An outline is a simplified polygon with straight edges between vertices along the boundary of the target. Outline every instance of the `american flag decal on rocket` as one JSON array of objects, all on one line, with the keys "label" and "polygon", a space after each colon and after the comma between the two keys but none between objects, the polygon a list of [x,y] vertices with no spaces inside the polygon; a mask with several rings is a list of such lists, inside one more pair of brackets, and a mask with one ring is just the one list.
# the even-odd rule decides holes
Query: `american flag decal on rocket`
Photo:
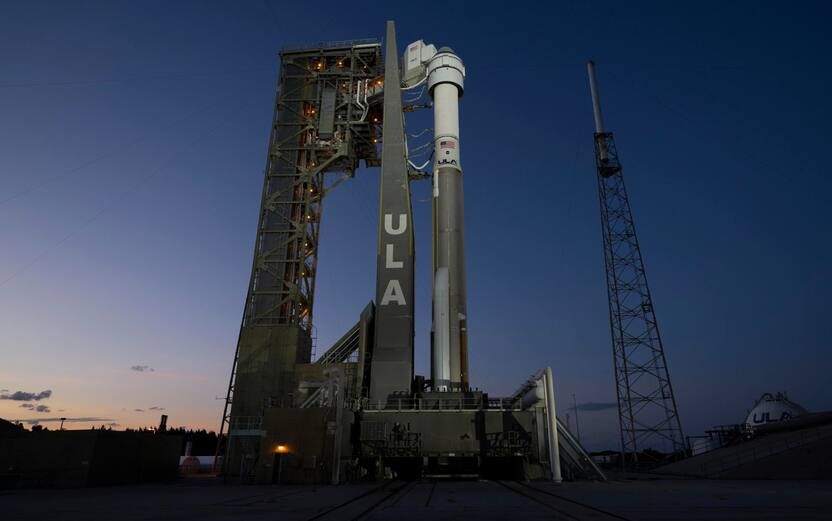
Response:
[{"label": "american flag decal on rocket", "polygon": [[449,141],[440,141],[440,149],[455,149],[456,145],[454,141],[447,140]]}]

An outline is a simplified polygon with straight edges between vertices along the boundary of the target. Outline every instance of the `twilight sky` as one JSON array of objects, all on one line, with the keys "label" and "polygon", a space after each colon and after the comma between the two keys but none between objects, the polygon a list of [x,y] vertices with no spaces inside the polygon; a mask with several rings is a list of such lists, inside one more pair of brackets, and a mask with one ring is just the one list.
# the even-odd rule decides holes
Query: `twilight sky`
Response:
[{"label": "twilight sky", "polygon": [[[581,433],[589,449],[615,447],[617,429],[609,334],[592,145],[593,124],[584,63],[596,59],[607,127],[617,139],[685,433],[696,435],[711,425],[739,422],[760,393],[782,391],[811,411],[832,409],[828,382],[832,328],[823,311],[832,287],[828,214],[832,184],[828,162],[832,47],[826,33],[831,8],[825,3],[623,2],[552,2],[488,8],[486,2],[343,4],[262,2],[6,2],[0,26],[0,417],[14,419],[73,418],[72,429],[113,422],[122,427],[155,425],[162,408],[173,425],[217,428],[247,287],[280,47],[288,44],[382,36],[386,19],[397,20],[400,49],[415,38],[455,48],[469,72],[461,108],[461,152],[465,173],[471,374],[473,383],[494,395],[508,394],[538,368],[553,366],[563,414],[574,393],[581,410]],[[378,170],[362,170],[325,200],[315,312],[319,353],[343,333],[374,294]],[[429,186],[414,184],[417,239],[417,372],[427,374],[430,293]],[[411,133],[424,127],[424,115],[409,119]]]}]

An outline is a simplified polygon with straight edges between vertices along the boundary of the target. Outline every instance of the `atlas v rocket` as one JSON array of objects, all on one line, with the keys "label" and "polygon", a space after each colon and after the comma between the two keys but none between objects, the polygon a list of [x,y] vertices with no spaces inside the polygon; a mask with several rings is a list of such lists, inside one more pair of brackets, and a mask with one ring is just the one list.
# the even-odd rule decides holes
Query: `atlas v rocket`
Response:
[{"label": "atlas v rocket", "polygon": [[[434,390],[460,390],[468,387],[467,342],[467,299],[465,277],[463,202],[463,177],[460,162],[458,102],[463,93],[465,71],[462,61],[450,48],[443,47],[427,61],[427,78],[429,91],[433,100],[434,122],[433,207],[433,275],[432,381]],[[433,46],[428,46],[428,54],[433,54]],[[408,48],[409,54],[414,45]]]},{"label": "atlas v rocket", "polygon": [[458,103],[464,88],[465,69],[461,59],[448,47],[438,49],[419,40],[409,45],[405,51],[403,68],[399,68],[394,25],[388,22],[385,62],[384,114],[386,118],[383,130],[377,275],[375,344],[372,365],[371,399],[385,401],[391,393],[412,391],[403,387],[413,381],[413,348],[414,245],[407,165],[407,149],[402,112],[401,89],[392,87],[412,88],[426,83],[433,101],[434,123],[433,186],[432,193],[433,321],[431,339],[431,380],[433,390],[464,390],[468,388],[466,287],[465,279],[463,204],[463,180],[460,158]]}]

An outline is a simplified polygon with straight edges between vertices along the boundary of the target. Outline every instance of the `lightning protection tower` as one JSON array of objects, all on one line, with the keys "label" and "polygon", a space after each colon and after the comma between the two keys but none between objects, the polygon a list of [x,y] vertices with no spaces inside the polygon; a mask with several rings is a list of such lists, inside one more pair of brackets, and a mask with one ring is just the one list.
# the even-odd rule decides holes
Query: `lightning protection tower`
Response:
[{"label": "lightning protection tower", "polygon": [[651,296],[613,135],[604,131],[593,61],[587,65],[596,127],[594,138],[611,332],[622,451],[622,465],[639,465],[639,451],[643,451],[641,463],[645,463],[644,450],[649,449],[677,453],[685,450],[684,439]]}]

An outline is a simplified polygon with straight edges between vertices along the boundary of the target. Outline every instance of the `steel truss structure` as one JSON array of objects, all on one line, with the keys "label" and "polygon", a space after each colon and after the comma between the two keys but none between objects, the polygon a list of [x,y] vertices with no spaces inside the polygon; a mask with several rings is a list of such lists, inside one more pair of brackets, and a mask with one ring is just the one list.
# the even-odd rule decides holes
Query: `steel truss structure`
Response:
[{"label": "steel truss structure", "polygon": [[[313,330],[313,309],[323,197],[343,180],[353,176],[362,158],[367,166],[380,166],[378,150],[381,132],[382,107],[374,98],[382,90],[384,67],[378,40],[355,40],[316,44],[311,48],[284,50],[280,53],[281,65],[269,141],[250,281],[220,429],[220,436],[228,429],[230,450],[235,433],[235,419],[248,425],[259,425],[263,408],[285,398],[283,390],[292,386],[290,382],[271,383],[283,377],[259,361],[267,358],[278,359],[276,351],[297,353],[297,361],[309,362]],[[257,444],[242,438],[237,445],[245,452],[256,452]],[[237,432],[257,430],[241,428]],[[341,173],[333,178],[329,173]]]},{"label": "steel truss structure", "polygon": [[296,324],[311,333],[313,302],[323,196],[334,186],[325,187],[325,173],[342,172],[347,177],[352,176],[361,158],[367,160],[369,166],[378,166],[374,125],[368,118],[367,98],[373,82],[379,82],[383,70],[378,42],[342,48],[281,52],[282,65],[265,170],[265,176],[252,272],[245,312],[244,325],[263,326],[278,324]]},{"label": "steel truss structure", "polygon": [[677,452],[684,451],[685,443],[660,335],[620,163],[612,132],[595,133],[595,149],[610,322],[622,451],[622,464],[638,465],[639,451],[650,449]]}]

